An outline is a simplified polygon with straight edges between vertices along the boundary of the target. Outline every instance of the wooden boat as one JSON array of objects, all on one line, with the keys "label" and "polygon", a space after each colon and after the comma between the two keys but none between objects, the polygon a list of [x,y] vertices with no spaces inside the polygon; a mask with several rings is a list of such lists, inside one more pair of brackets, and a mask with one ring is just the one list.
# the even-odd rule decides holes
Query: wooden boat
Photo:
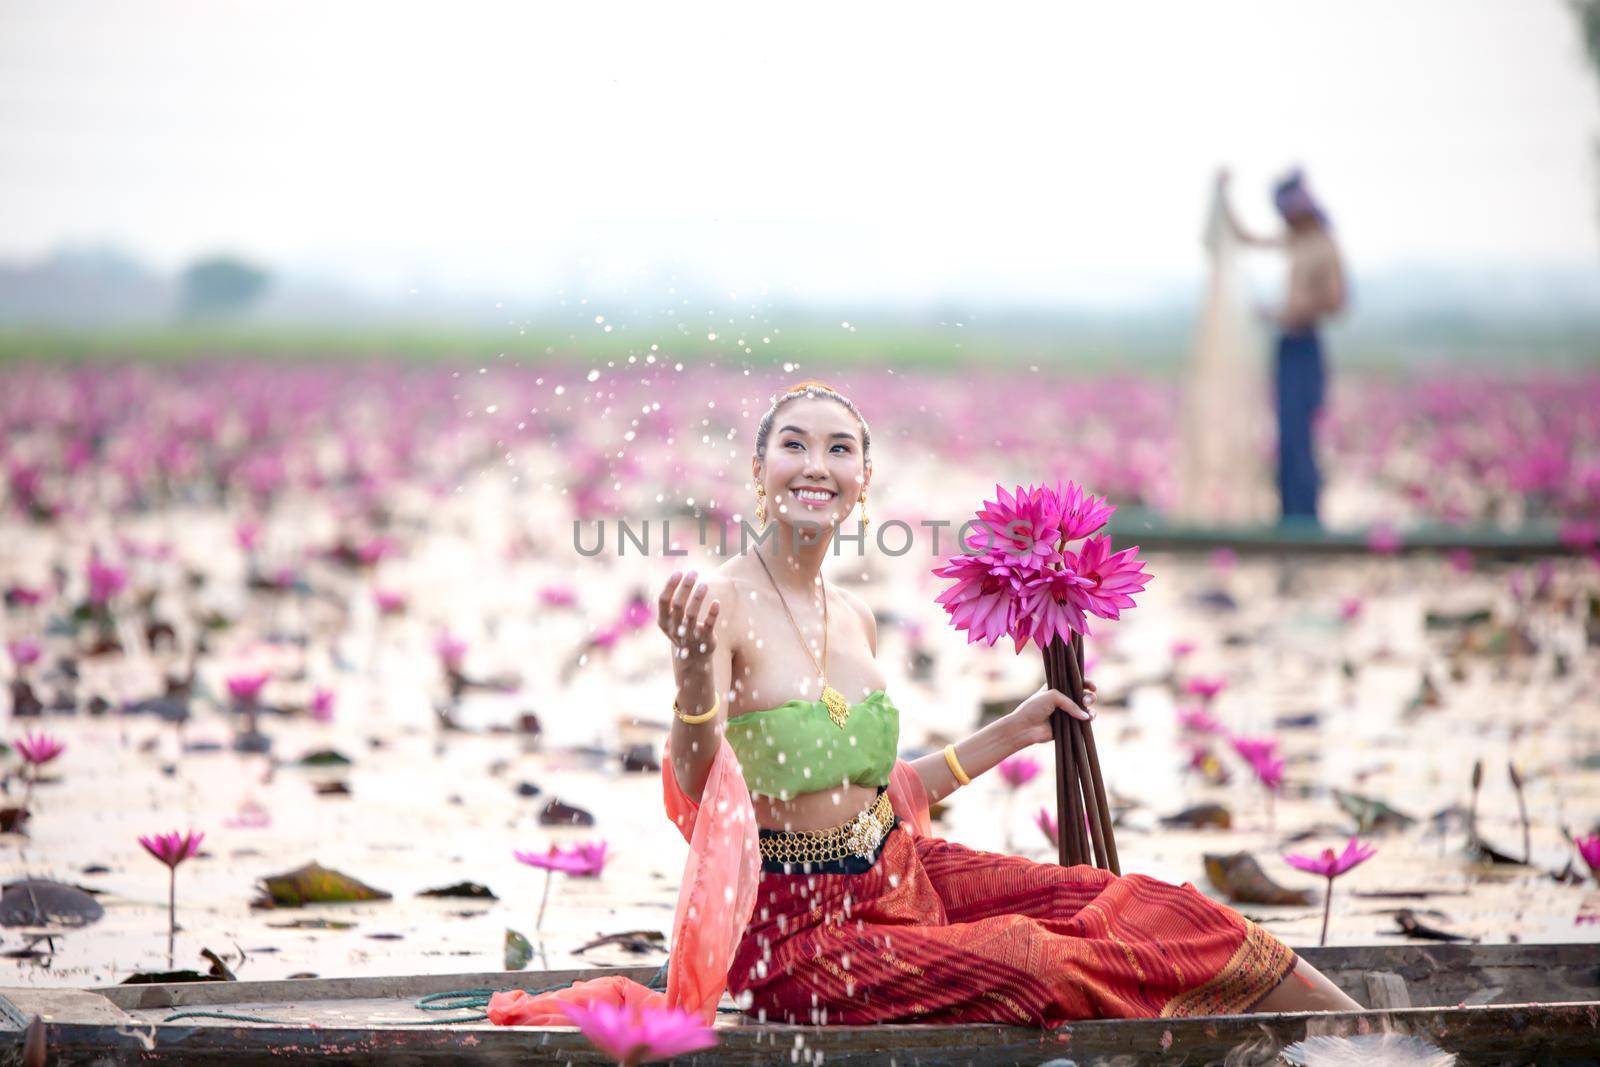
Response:
[{"label": "wooden boat", "polygon": [[[1307,949],[1301,954],[1372,1010],[1358,1012],[1082,1022],[1047,1031],[1000,1025],[797,1026],[763,1023],[732,1010],[718,1015],[719,1046],[679,1061],[697,1064],[1036,1064],[1063,1058],[1084,1066],[1103,1057],[1132,1056],[1132,1062],[1205,1064],[1246,1046],[1253,1051],[1235,1063],[1274,1063],[1279,1049],[1309,1036],[1396,1033],[1424,1038],[1468,1064],[1600,1062],[1600,945],[1412,945]],[[30,1024],[49,1064],[273,1064],[310,1060],[334,1064],[504,1064],[609,1062],[573,1028],[502,1028],[483,1021],[441,1024],[441,1015],[417,1008],[419,998],[452,990],[535,989],[608,974],[623,974],[648,984],[656,967],[593,970],[116,986],[88,989],[0,988],[0,1063],[23,1064]],[[168,1021],[182,1011],[206,1011],[270,1021],[190,1016]]]}]

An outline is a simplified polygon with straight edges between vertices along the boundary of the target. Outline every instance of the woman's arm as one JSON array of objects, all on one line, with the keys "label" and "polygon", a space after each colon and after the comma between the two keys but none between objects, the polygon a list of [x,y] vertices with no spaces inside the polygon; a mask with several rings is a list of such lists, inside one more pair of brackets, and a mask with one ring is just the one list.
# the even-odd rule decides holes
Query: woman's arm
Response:
[{"label": "woman's arm", "polygon": [[[978,777],[1018,751],[1051,738],[1050,716],[1058,709],[1085,721],[1093,719],[1093,713],[1080,707],[1065,694],[1043,687],[1010,713],[991,722],[955,745],[957,761],[970,779],[975,781]],[[941,750],[919,758],[911,763],[922,782],[931,804],[950,794],[960,786]],[[1092,702],[1092,688],[1085,700]]]},{"label": "woman's arm", "polygon": [[716,707],[716,715],[702,723],[687,723],[675,714],[670,730],[668,744],[672,767],[680,789],[698,804],[721,743],[727,722],[731,685],[736,600],[725,577],[709,574],[697,583],[693,571],[678,581],[669,578],[658,603],[660,627],[672,642],[675,694],[680,712],[693,717]]}]

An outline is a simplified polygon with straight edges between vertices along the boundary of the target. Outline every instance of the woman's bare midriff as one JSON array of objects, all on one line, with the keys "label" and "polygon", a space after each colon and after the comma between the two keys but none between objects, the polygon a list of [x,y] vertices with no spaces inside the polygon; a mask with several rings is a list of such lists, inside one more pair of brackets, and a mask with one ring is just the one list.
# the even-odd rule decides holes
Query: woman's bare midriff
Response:
[{"label": "woman's bare midriff", "polygon": [[853,818],[861,811],[873,804],[877,797],[877,788],[852,784],[841,788],[802,794],[784,802],[774,797],[751,794],[758,826],[765,829],[788,831],[818,830],[832,828]]}]

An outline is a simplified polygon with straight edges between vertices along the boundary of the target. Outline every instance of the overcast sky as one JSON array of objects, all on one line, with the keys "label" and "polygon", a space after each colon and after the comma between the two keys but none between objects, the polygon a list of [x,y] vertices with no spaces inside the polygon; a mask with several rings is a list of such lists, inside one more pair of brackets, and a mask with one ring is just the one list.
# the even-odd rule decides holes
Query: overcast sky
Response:
[{"label": "overcast sky", "polygon": [[351,273],[370,287],[426,286],[541,294],[578,269],[613,283],[668,264],[727,288],[765,285],[804,297],[909,297],[976,291],[1031,297],[1143,285],[1199,269],[1198,235],[1211,171],[1231,163],[1241,212],[1262,229],[1270,225],[1269,180],[1287,163],[1304,162],[1358,269],[1410,264],[1580,264],[1597,259],[1599,93],[1563,0],[1174,0],[1044,4],[716,4],[291,2],[7,0],[0,8],[0,258],[30,257],[66,241],[115,240],[170,268],[201,250],[239,248],[281,265]]}]

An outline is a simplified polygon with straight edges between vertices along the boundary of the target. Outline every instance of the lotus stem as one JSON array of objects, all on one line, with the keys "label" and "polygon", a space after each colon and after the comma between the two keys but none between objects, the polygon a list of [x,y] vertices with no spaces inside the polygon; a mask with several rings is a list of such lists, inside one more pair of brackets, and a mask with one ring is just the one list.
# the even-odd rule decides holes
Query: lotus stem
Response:
[{"label": "lotus stem", "polygon": [[541,899],[541,903],[536,922],[536,934],[542,930],[542,924],[553,878],[553,870],[547,868],[547,876],[545,888]]},{"label": "lotus stem", "polygon": [[1528,866],[1531,862],[1531,831],[1522,779],[1513,763],[1508,762],[1508,772],[1516,793],[1523,836],[1523,863]]},{"label": "lotus stem", "polygon": [[1321,933],[1319,939],[1319,946],[1325,946],[1329,922],[1329,917],[1331,909],[1331,898],[1334,881],[1330,876],[1327,880],[1327,886],[1325,894],[1325,902]]},{"label": "lotus stem", "polygon": [[176,930],[175,907],[175,887],[176,865],[169,866],[169,928],[168,951],[168,971],[172,970],[175,965],[175,934]]}]

